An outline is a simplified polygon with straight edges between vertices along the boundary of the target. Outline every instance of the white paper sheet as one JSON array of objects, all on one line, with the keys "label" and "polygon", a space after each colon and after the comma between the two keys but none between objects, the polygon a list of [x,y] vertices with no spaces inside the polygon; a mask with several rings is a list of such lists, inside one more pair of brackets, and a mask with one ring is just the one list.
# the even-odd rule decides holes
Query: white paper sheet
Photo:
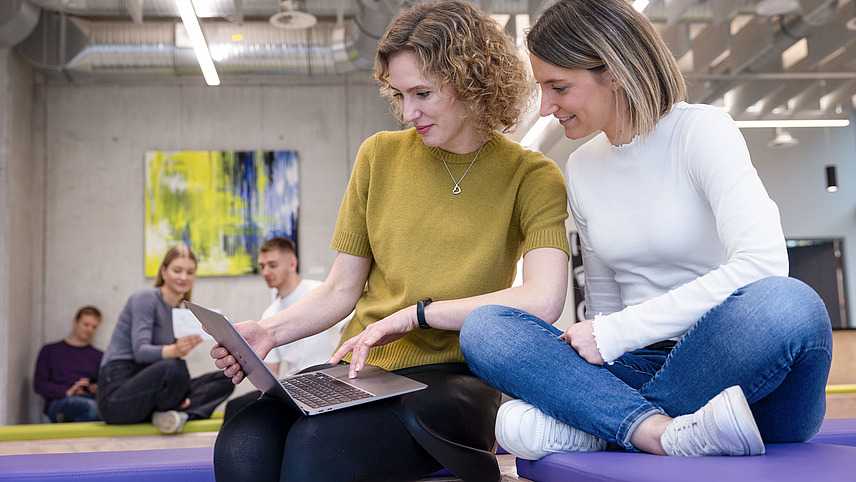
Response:
[{"label": "white paper sheet", "polygon": [[212,336],[205,332],[200,322],[192,313],[189,309],[183,308],[172,308],[172,315],[174,335],[178,339],[179,337],[197,334],[201,336],[203,340],[213,340]]}]

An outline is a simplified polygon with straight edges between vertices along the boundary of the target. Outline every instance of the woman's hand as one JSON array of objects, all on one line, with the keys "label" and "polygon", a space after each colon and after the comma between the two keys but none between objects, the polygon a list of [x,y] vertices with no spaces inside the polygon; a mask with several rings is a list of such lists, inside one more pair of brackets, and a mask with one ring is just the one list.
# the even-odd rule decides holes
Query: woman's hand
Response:
[{"label": "woman's hand", "polygon": [[386,344],[399,339],[418,326],[415,306],[409,306],[383,319],[371,324],[360,334],[346,341],[333,355],[328,363],[336,365],[348,352],[352,352],[349,374],[349,378],[356,378],[358,373],[364,366],[371,347]]},{"label": "woman's hand", "polygon": [[[253,321],[246,321],[235,325],[236,328],[260,357],[264,359],[274,345],[274,340],[268,331],[257,322]],[[211,349],[210,355],[215,361],[215,366],[224,370],[224,375],[231,378],[234,384],[239,384],[243,379],[245,375],[242,368],[235,357],[229,353],[227,349],[218,344]]]},{"label": "woman's hand", "polygon": [[162,345],[161,354],[163,358],[181,358],[185,356],[196,346],[203,340],[200,335],[190,335],[178,338],[177,338],[175,343],[168,345]]},{"label": "woman's hand", "polygon": [[603,365],[604,361],[597,347],[593,331],[593,320],[586,320],[571,325],[566,332],[559,336],[575,349],[580,356],[591,364],[596,365]]}]

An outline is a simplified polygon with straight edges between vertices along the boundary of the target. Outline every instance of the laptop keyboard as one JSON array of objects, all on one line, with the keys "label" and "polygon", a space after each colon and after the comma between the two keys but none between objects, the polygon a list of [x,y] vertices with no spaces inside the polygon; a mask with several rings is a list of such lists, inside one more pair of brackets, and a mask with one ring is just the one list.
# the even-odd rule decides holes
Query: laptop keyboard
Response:
[{"label": "laptop keyboard", "polygon": [[284,386],[294,398],[314,408],[367,398],[374,395],[356,387],[343,382],[323,372],[311,372],[297,377],[281,380]]}]

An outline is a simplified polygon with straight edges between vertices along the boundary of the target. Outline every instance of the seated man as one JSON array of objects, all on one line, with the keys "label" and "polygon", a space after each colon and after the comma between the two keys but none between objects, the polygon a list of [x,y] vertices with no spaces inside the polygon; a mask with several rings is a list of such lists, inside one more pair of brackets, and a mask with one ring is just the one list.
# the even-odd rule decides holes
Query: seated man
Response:
[{"label": "seated man", "polygon": [[103,352],[93,347],[90,343],[101,320],[101,312],[93,306],[86,306],[78,310],[73,321],[73,328],[70,336],[63,340],[43,346],[38,356],[34,377],[34,390],[45,399],[44,412],[52,422],[76,422],[100,420],[97,411],[95,398],[99,368]]},{"label": "seated man", "polygon": [[[276,290],[277,295],[273,302],[263,313],[261,319],[266,318],[290,306],[322,283],[320,281],[301,279],[297,274],[298,259],[296,255],[294,242],[284,237],[274,237],[267,241],[260,247],[258,260],[260,271],[268,286]],[[305,368],[327,362],[338,345],[344,327],[350,319],[350,316],[325,331],[289,344],[273,348],[264,361],[275,375],[282,377],[294,374]],[[259,396],[259,392],[253,392],[228,402],[225,417],[229,418],[247,403],[256,400]]]}]

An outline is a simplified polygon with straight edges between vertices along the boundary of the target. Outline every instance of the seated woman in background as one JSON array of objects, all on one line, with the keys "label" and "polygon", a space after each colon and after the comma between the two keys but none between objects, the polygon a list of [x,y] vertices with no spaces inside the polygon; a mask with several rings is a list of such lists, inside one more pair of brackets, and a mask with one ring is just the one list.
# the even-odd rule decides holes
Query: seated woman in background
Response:
[{"label": "seated woman in background", "polygon": [[500,445],[521,458],[536,459],[555,452],[603,450],[609,441],[631,451],[682,456],[764,454],[764,442],[800,442],[811,438],[819,429],[825,410],[825,386],[831,362],[831,326],[822,299],[804,283],[788,277],[788,258],[778,212],[751,163],[746,144],[732,119],[722,109],[685,103],[685,84],[677,63],[648,20],[625,0],[559,0],[542,13],[526,36],[533,72],[542,89],[541,116],[555,116],[571,140],[602,131],[570,155],[566,168],[568,195],[583,249],[587,317],[563,333],[533,314],[511,307],[483,307],[469,315],[461,330],[461,348],[474,373],[516,399],[500,407],[496,430]]},{"label": "seated woman in background", "polygon": [[200,335],[189,335],[176,339],[173,333],[172,310],[191,297],[197,263],[196,257],[187,246],[180,245],[168,250],[159,269],[154,288],[143,289],[131,295],[121,313],[110,342],[101,362],[97,400],[99,413],[104,421],[111,424],[130,424],[150,420],[162,433],[180,432],[187,420],[210,418],[215,408],[232,393],[235,387],[218,372],[212,372],[191,380],[185,361],[181,359],[202,341]]},{"label": "seated woman in background", "polygon": [[[348,360],[353,377],[368,363],[426,382],[426,390],[305,418],[274,398],[264,397],[249,405],[224,424],[218,436],[213,456],[217,481],[261,481],[414,480],[446,467],[464,480],[499,481],[500,475],[493,449],[493,427],[501,394],[469,372],[458,345],[458,331],[466,315],[475,307],[490,304],[509,304],[554,322],[562,312],[567,287],[568,245],[564,223],[567,217],[565,185],[557,165],[539,153],[527,151],[495,130],[515,126],[532,90],[524,64],[511,40],[490,16],[461,1],[418,3],[394,19],[381,39],[375,65],[375,77],[410,129],[375,134],[362,144],[339,213],[331,247],[339,252],[324,283],[284,310],[264,320],[238,323],[237,328],[262,357],[275,347],[323,331],[357,309],[343,333],[343,343],[329,363]],[[227,376],[240,383],[243,369],[225,349],[217,346],[210,352]],[[514,287],[516,263],[523,254],[523,285]]]}]

